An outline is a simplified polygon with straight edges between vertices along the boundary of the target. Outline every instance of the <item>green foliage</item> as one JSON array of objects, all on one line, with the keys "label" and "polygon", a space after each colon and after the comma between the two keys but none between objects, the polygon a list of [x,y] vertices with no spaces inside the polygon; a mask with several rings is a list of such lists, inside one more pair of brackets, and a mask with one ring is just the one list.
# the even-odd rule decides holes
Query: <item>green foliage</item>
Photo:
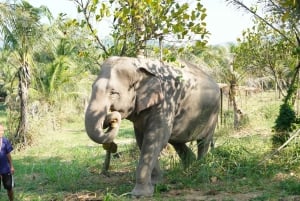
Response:
[{"label": "green foliage", "polygon": [[34,55],[34,59],[37,67],[34,72],[35,78],[32,82],[32,88],[30,91],[30,97],[33,102],[40,101],[42,106],[45,102],[49,104],[49,108],[54,108],[55,105],[58,110],[64,102],[72,100],[81,102],[82,106],[86,102],[88,97],[90,94],[90,86],[92,82],[93,74],[98,73],[99,67],[97,63],[99,55],[93,46],[90,38],[87,33],[80,31],[69,25],[69,21],[64,15],[60,15],[50,27],[46,27],[45,34],[49,37],[45,41],[35,48],[38,50]]},{"label": "green foliage", "polygon": [[298,64],[293,75],[290,86],[289,86],[287,94],[284,99],[284,103],[281,105],[279,114],[277,120],[276,118],[274,129],[275,129],[275,133],[272,139],[273,140],[273,144],[275,145],[279,144],[280,145],[284,143],[289,137],[289,133],[297,128],[297,123],[299,126],[299,119],[297,119],[294,109],[293,105],[294,105],[296,99],[297,89],[297,83],[299,80],[298,74],[299,74],[300,67],[300,63],[298,63]]},{"label": "green foliage", "polygon": [[185,49],[181,56],[187,60],[192,62],[193,63],[197,63],[202,69],[208,73],[218,82],[223,83],[227,83],[229,82],[227,78],[229,78],[227,76],[230,71],[230,67],[232,62],[232,55],[231,48],[230,50],[231,45],[221,46],[222,45],[208,46],[199,45],[195,44],[197,45],[192,46],[189,48]]},{"label": "green foliage", "polygon": [[76,72],[76,66],[71,59],[72,54],[74,54],[73,48],[69,49],[70,42],[63,39],[60,39],[57,47],[54,47],[55,51],[53,60],[44,64],[40,65],[44,67],[36,70],[36,77],[35,88],[38,93],[40,93],[39,97],[44,99],[46,101],[53,103],[53,102],[57,96],[61,96],[61,93],[70,89],[66,87],[72,82],[72,78],[76,77],[77,73]]},{"label": "green foliage", "polygon": [[[288,82],[291,73],[297,61],[297,58],[292,52],[294,48],[288,41],[275,31],[273,30],[265,24],[259,21],[255,21],[256,24],[257,25],[244,31],[242,39],[239,40],[238,47],[234,48],[235,58],[235,66],[243,69],[254,76],[259,77],[263,77],[272,76],[273,81],[277,84],[281,94],[283,90],[283,84]],[[287,37],[293,38],[293,36],[285,31]],[[269,72],[273,72],[270,76]],[[273,20],[271,17],[269,20]]]},{"label": "green foliage", "polygon": [[273,145],[277,146],[278,145],[282,145],[290,136],[290,134],[289,133],[296,129],[295,123],[297,123],[296,120],[296,115],[294,110],[292,106],[288,103],[285,103],[280,106],[279,114],[275,122],[274,131],[275,132],[272,138]]},{"label": "green foliage", "polygon": [[[140,8],[136,7],[135,9],[139,9],[148,14],[146,16],[142,14],[138,20],[142,21],[145,28],[145,33],[140,33],[144,35],[142,43],[147,40],[151,39],[155,39],[164,38],[171,34],[180,40],[185,39],[190,40],[193,36],[193,34],[200,35],[202,40],[206,35],[208,33],[205,28],[205,23],[203,22],[206,16],[205,9],[199,1],[197,3],[194,7],[193,11],[189,13],[190,7],[187,3],[179,3],[172,0],[166,1],[159,1],[155,0],[150,2],[145,1],[138,4]],[[131,35],[131,31],[127,30],[135,27],[130,26],[133,22],[133,26],[137,26],[134,24],[140,24],[133,21],[128,21],[129,24],[123,26],[124,21],[121,17],[122,24],[116,24],[117,29],[124,33]],[[137,33],[132,35],[139,34]]]},{"label": "green foliage", "polygon": [[[144,50],[146,46],[146,42],[153,39],[157,40],[164,39],[168,37],[176,38],[178,42],[184,40],[185,46],[192,39],[195,41],[197,46],[202,46],[206,44],[206,37],[209,33],[206,29],[206,24],[204,21],[206,17],[206,10],[199,0],[192,4],[189,4],[185,2],[177,2],[173,0],[162,1],[160,0],[147,0],[139,1],[131,0],[127,1],[113,0],[108,2],[94,1],[84,1],[73,0],[78,6],[78,12],[84,14],[84,19],[79,22],[73,21],[73,25],[81,26],[81,28],[87,28],[94,37],[98,43],[99,47],[103,52],[102,56],[107,57],[111,55],[132,56],[136,56],[140,50]],[[101,22],[104,18],[109,16],[113,16],[112,44],[106,45],[100,38],[91,22],[94,20],[97,22]]]},{"label": "green foliage", "polygon": [[300,195],[300,184],[298,180],[294,178],[290,178],[290,179],[285,180],[281,182],[280,181],[279,187],[283,190],[287,192],[288,194],[293,195]]},{"label": "green foliage", "polygon": [[293,108],[294,107],[287,103],[283,104],[280,107],[279,115],[275,122],[276,124],[274,127],[275,130],[280,132],[287,131],[292,131],[293,129],[293,122],[294,124],[296,120],[296,116]]},{"label": "green foliage", "polygon": [[[300,12],[300,5],[299,1],[291,0],[287,0],[285,1],[281,1],[275,2],[278,4],[269,4],[271,8],[272,8],[274,12],[273,12],[276,16],[277,18],[278,16],[280,21],[281,19],[281,22],[287,25],[293,25],[289,28],[296,29],[297,29],[297,22],[299,22],[300,18],[299,16]],[[279,9],[277,5],[279,5],[280,9]]]},{"label": "green foliage", "polygon": [[18,56],[22,58],[28,54],[33,44],[37,41],[34,39],[41,37],[42,33],[40,30],[41,26],[40,25],[40,21],[43,16],[48,16],[51,20],[51,14],[48,9],[44,7],[36,8],[34,7],[26,1],[20,1],[17,3],[0,3],[0,13],[1,17],[0,20],[0,29],[3,34],[4,32],[4,48],[7,49],[18,52]]},{"label": "green foliage", "polygon": [[263,106],[260,110],[262,113],[263,117],[267,120],[275,121],[275,119],[278,114],[278,104],[270,104],[266,106]]}]

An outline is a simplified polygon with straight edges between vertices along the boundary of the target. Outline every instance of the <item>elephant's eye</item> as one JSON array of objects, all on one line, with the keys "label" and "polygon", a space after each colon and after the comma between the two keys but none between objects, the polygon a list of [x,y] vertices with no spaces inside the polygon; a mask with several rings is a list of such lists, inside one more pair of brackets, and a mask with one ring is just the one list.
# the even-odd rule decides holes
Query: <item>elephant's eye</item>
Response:
[{"label": "elephant's eye", "polygon": [[115,91],[116,90],[111,90],[110,93],[110,97],[113,99],[115,99],[119,98],[120,95],[119,92]]},{"label": "elephant's eye", "polygon": [[111,90],[110,94],[112,95],[117,94],[118,94],[120,93],[114,90]]}]

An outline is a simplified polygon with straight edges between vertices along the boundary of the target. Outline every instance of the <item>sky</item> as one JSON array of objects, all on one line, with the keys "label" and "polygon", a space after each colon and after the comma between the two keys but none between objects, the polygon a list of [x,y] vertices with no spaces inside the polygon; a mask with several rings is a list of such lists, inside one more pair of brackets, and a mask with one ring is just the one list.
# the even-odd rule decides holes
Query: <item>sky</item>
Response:
[{"label": "sky", "polygon": [[[249,27],[251,27],[253,24],[251,15],[246,13],[241,10],[237,10],[234,6],[230,5],[223,0],[202,0],[201,2],[207,10],[207,16],[205,20],[207,24],[207,29],[211,34],[208,40],[208,44],[212,45],[223,44],[230,42],[236,42],[236,39],[242,35],[242,31]],[[65,13],[69,16],[73,18],[79,17],[76,7],[74,3],[68,0],[26,0],[31,4],[36,7],[43,5],[47,6],[55,17],[57,17],[59,13]],[[109,22],[106,21],[102,24],[98,25],[98,30],[104,31],[102,35],[107,35],[109,31]],[[250,5],[253,0],[244,0],[245,5]]]}]

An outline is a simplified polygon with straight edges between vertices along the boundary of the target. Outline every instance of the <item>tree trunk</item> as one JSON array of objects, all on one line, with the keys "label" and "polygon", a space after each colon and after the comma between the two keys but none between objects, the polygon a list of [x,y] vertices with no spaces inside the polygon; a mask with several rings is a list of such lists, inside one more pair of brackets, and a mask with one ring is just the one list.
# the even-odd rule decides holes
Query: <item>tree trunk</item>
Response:
[{"label": "tree trunk", "polygon": [[137,24],[137,30],[136,34],[137,32],[136,39],[136,56],[139,57],[144,57],[145,55],[145,38],[143,33],[145,32],[145,28],[144,24],[140,21],[138,21]]},{"label": "tree trunk", "polygon": [[20,100],[20,116],[19,123],[14,139],[15,143],[24,145],[25,146],[29,143],[27,142],[28,122],[28,109],[27,105],[28,97],[28,91],[30,83],[30,76],[28,64],[25,62],[19,69],[18,74],[19,84],[18,93]]},{"label": "tree trunk", "polygon": [[299,79],[299,75],[300,65],[300,61],[299,61],[292,76],[292,79],[289,87],[288,90],[287,94],[284,100],[285,104],[286,103],[290,102],[291,105],[294,105],[296,99],[297,93],[297,82]]},{"label": "tree trunk", "polygon": [[163,46],[162,41],[163,43],[162,39],[163,41],[163,36],[159,36],[159,42],[160,56],[160,61],[163,61]]},{"label": "tree trunk", "polygon": [[231,93],[230,96],[231,96],[230,98],[232,102],[234,115],[234,128],[237,129],[238,129],[240,124],[240,120],[238,112],[238,108],[236,100],[236,96],[237,86],[235,81],[231,81],[230,85],[230,89]]},{"label": "tree trunk", "polygon": [[269,68],[270,68],[273,75],[276,89],[275,90],[276,95],[278,91],[278,98],[280,99],[282,95],[284,97],[285,96],[284,91],[280,82],[280,78],[279,80],[280,76],[277,73],[274,66],[271,64],[269,64]]},{"label": "tree trunk", "polygon": [[[139,57],[144,57],[145,55],[146,42],[146,38],[145,34],[146,28],[144,23],[144,19],[145,20],[143,16],[144,16],[143,10],[139,10],[138,14],[132,16],[133,18],[133,22],[136,28],[135,34],[135,38],[136,56]],[[137,5],[142,3],[137,1],[136,3],[138,4],[136,5],[133,4],[133,6],[139,7],[141,6]]]}]

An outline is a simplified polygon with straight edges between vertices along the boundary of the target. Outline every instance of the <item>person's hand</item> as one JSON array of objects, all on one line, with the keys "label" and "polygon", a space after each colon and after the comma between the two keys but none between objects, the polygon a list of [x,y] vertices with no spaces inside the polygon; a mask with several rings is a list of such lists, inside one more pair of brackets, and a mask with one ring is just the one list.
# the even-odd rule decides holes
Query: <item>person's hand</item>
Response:
[{"label": "person's hand", "polygon": [[13,166],[11,166],[10,170],[11,174],[14,174],[15,171]]}]

